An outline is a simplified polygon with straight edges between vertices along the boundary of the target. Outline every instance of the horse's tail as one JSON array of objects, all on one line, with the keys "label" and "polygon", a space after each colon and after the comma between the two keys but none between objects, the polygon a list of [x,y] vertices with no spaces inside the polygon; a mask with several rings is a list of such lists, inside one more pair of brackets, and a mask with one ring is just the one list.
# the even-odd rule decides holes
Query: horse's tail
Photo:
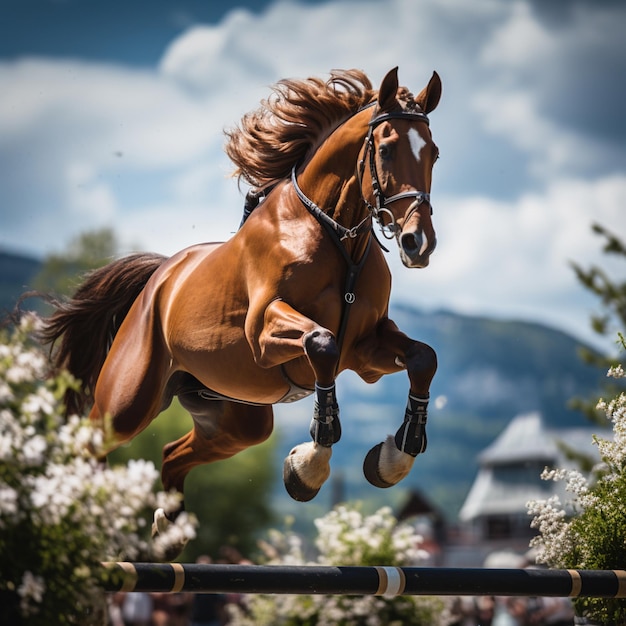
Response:
[{"label": "horse's tail", "polygon": [[50,345],[52,365],[56,371],[65,369],[82,384],[80,391],[69,388],[65,395],[66,414],[82,414],[92,400],[97,379],[111,344],[123,320],[150,277],[167,258],[158,254],[140,253],[121,258],[89,273],[71,298],[61,302],[53,301],[56,311],[44,321],[40,336],[43,342]]}]

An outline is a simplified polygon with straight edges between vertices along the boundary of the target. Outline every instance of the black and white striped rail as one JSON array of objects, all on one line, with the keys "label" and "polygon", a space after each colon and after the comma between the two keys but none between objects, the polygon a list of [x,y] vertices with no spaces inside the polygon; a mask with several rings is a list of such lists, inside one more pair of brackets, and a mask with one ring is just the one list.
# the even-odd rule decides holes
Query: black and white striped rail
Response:
[{"label": "black and white striped rail", "polygon": [[295,594],[352,595],[377,595],[389,597],[405,595],[455,596],[460,595],[585,597],[626,598],[626,570],[576,570],[397,567],[272,566],[205,564],[109,562],[104,564],[112,575],[106,587],[107,591],[127,591],[166,592]]}]

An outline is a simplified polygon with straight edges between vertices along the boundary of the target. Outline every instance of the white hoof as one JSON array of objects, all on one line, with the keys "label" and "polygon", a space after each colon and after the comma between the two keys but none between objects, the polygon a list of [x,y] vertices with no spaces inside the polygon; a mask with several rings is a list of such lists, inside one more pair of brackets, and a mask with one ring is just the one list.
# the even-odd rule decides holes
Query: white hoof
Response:
[{"label": "white hoof", "polygon": [[315,497],[323,484],[328,478],[330,474],[330,466],[329,462],[332,454],[332,449],[313,442],[307,442],[294,447],[284,461],[283,478],[287,492],[294,499],[298,501],[308,501]]},{"label": "white hoof", "polygon": [[160,534],[165,533],[167,529],[171,524],[170,520],[166,516],[165,512],[163,508],[159,508],[154,511],[154,514],[151,534],[153,538]]},{"label": "white hoof", "polygon": [[151,538],[157,543],[163,540],[164,544],[161,548],[162,553],[156,558],[161,558],[165,561],[171,561],[176,558],[182,553],[188,542],[188,538],[175,532],[173,537],[167,538],[165,537],[175,524],[168,519],[163,508],[159,508],[154,511]]},{"label": "white hoof", "polygon": [[415,457],[399,450],[392,435],[388,435],[385,441],[372,448],[365,458],[363,469],[365,477],[372,485],[382,488],[387,488],[396,484],[408,475],[414,463]]}]

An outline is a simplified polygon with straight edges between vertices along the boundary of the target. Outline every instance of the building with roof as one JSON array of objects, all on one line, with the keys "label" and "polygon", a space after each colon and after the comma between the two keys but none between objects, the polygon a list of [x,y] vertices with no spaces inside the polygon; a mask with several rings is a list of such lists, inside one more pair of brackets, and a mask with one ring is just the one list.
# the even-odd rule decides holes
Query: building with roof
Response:
[{"label": "building with roof", "polygon": [[523,553],[527,551],[529,540],[536,533],[530,526],[531,518],[528,513],[526,505],[529,500],[544,500],[555,494],[559,495],[561,502],[566,503],[568,498],[563,481],[556,482],[541,480],[541,474],[545,467],[572,468],[579,466],[566,455],[566,448],[599,461],[598,449],[593,443],[593,434],[610,437],[611,430],[604,431],[596,426],[554,430],[545,427],[539,413],[532,413],[515,417],[498,437],[479,455],[479,470],[459,513],[459,519],[465,543],[471,547],[471,561],[481,561],[474,565],[482,565],[482,559],[491,551],[507,549]]}]

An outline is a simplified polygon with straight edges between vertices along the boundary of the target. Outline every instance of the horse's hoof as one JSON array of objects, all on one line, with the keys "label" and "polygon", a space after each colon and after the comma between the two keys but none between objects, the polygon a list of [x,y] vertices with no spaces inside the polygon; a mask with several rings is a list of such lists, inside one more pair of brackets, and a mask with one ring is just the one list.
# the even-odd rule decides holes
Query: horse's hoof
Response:
[{"label": "horse's hoof", "polygon": [[[168,518],[163,508],[159,508],[154,511],[154,516],[151,531],[151,535],[154,540],[159,535],[164,534],[172,523]],[[164,553],[161,557],[159,558],[165,562],[169,562],[180,556],[189,541],[186,539],[182,539],[179,541],[170,543]]]},{"label": "horse's hoof", "polygon": [[369,451],[364,459],[363,470],[365,477],[373,486],[380,488],[388,488],[394,485],[383,480],[379,473],[379,460],[383,443],[380,443]]},{"label": "horse's hoof", "polygon": [[164,533],[168,527],[171,523],[167,517],[163,508],[159,508],[154,511],[154,515],[151,530],[151,535],[153,539],[158,535]]},{"label": "horse's hoof", "polygon": [[314,442],[307,442],[294,447],[285,460],[283,472],[283,479],[288,493],[293,499],[304,502],[309,501],[315,497],[323,484],[328,478],[330,474],[330,459],[333,451],[330,447],[322,446]]},{"label": "horse's hoof", "polygon": [[364,475],[369,482],[373,485],[380,488],[388,488],[395,485],[408,475],[416,458],[398,449],[393,436],[389,435],[385,441],[372,448],[365,457],[363,468]]},{"label": "horse's hoof", "polygon": [[299,478],[293,465],[293,453],[285,458],[283,470],[283,480],[287,492],[294,500],[302,502],[307,502],[313,499],[319,492],[321,487],[313,488],[307,485]]}]

